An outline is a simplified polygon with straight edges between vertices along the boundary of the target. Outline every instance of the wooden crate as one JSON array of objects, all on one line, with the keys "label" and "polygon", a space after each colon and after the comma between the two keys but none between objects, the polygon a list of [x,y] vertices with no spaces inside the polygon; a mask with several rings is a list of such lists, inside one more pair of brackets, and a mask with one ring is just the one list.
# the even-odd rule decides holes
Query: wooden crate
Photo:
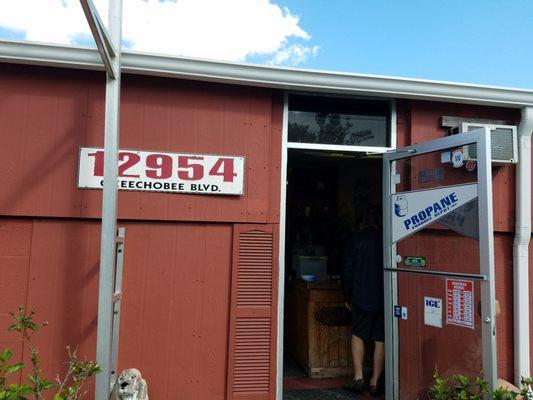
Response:
[{"label": "wooden crate", "polygon": [[327,325],[317,320],[316,316],[320,310],[340,307],[344,307],[342,292],[339,282],[308,283],[303,281],[296,281],[287,291],[287,297],[285,315],[286,337],[286,348],[292,356],[310,377],[316,378],[337,377],[349,377],[353,372],[350,345],[351,334],[349,325]]}]

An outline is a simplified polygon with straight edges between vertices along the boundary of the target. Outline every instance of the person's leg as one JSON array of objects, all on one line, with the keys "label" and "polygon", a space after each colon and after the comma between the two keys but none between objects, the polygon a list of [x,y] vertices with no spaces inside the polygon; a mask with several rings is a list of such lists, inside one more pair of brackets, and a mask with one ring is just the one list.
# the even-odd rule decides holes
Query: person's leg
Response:
[{"label": "person's leg", "polygon": [[351,347],[353,363],[354,371],[354,380],[358,380],[363,379],[363,372],[364,346],[364,341],[360,338],[352,334],[351,339]]},{"label": "person's leg", "polygon": [[370,393],[376,396],[381,394],[380,379],[384,369],[385,360],[384,327],[384,319],[383,312],[379,311],[374,314],[373,338],[375,345],[373,361],[373,374],[370,383]]},{"label": "person's leg", "polygon": [[354,372],[353,379],[343,387],[346,389],[358,393],[364,389],[365,384],[363,378],[363,370],[364,346],[365,340],[370,340],[372,335],[369,330],[368,317],[368,313],[367,313],[355,306],[352,306],[352,321],[351,344],[351,348]]},{"label": "person's leg", "polygon": [[375,345],[373,361],[373,374],[369,384],[372,386],[378,385],[380,378],[384,368],[385,359],[384,342],[375,341]]}]

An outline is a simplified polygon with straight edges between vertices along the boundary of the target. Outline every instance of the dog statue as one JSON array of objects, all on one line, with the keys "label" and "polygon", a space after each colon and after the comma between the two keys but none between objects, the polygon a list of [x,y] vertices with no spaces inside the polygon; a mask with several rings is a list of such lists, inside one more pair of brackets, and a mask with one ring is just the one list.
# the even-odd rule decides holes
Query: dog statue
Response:
[{"label": "dog statue", "polygon": [[148,400],[147,382],[142,377],[140,371],[133,369],[127,369],[121,372],[121,373],[115,381],[113,385],[110,400]]}]

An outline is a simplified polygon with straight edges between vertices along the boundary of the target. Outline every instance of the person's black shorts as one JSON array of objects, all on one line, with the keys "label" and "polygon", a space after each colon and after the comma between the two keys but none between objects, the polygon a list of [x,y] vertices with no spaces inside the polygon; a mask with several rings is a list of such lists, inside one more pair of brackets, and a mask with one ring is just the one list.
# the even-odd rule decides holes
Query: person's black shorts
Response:
[{"label": "person's black shorts", "polygon": [[365,341],[371,341],[384,342],[384,318],[383,311],[366,311],[352,305],[352,335],[356,336]]}]

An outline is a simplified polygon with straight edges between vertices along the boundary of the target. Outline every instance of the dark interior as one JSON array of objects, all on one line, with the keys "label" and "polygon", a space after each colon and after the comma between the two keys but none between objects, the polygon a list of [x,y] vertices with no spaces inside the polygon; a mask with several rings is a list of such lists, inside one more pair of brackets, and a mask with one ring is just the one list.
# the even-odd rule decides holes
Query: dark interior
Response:
[{"label": "dark interior", "polygon": [[[352,373],[350,345],[350,314],[345,310],[342,292],[343,256],[345,241],[353,234],[358,232],[364,215],[372,208],[382,206],[382,156],[362,153],[340,153],[320,151],[290,150],[288,159],[286,225],[285,275],[284,386],[284,399],[353,399],[355,394],[342,389],[342,385],[351,378]],[[372,349],[369,347],[366,357],[369,363]],[[305,275],[312,280],[314,274],[314,282],[304,281]]]}]

